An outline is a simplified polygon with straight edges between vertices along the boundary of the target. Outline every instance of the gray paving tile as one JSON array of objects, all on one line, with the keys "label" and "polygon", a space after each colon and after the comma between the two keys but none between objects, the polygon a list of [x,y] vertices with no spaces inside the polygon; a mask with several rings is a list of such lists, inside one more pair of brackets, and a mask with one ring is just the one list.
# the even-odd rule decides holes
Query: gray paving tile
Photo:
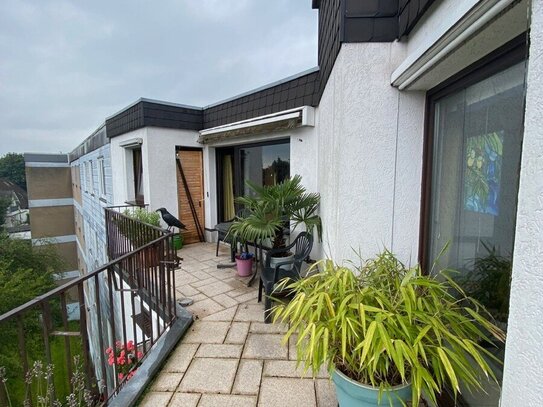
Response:
[{"label": "gray paving tile", "polygon": [[268,324],[260,322],[251,322],[250,333],[264,333],[285,334],[288,330],[288,325],[281,323],[270,323]]},{"label": "gray paving tile", "polygon": [[242,358],[251,359],[288,359],[288,351],[287,347],[281,344],[282,335],[270,334],[252,334],[250,333],[247,338]]},{"label": "gray paving tile", "polygon": [[161,392],[171,392],[175,391],[181,380],[183,376],[183,373],[175,373],[163,371],[163,372],[159,374],[154,381],[151,388],[152,391]]},{"label": "gray paving tile", "polygon": [[195,358],[184,376],[179,387],[179,392],[187,392],[191,393],[195,392],[204,393],[230,393],[237,370],[238,360],[236,359]]},{"label": "gray paving tile", "polygon": [[232,307],[207,316],[202,320],[206,321],[232,321],[237,310],[237,307]]},{"label": "gray paving tile", "polygon": [[324,368],[320,369],[314,376],[311,368],[304,372],[305,366],[301,362],[297,369],[296,367],[297,361],[285,360],[266,360],[264,366],[264,371],[262,375],[272,377],[311,378],[328,378],[329,376],[328,371]]},{"label": "gray paving tile", "polygon": [[168,372],[177,372],[184,373],[188,367],[198,348],[199,344],[190,344],[180,343],[176,348],[171,354],[162,370]]},{"label": "gray paving tile", "polygon": [[223,343],[230,325],[230,322],[212,321],[196,321],[190,328],[186,335],[183,339],[183,343]]},{"label": "gray paving tile", "polygon": [[242,345],[234,344],[201,344],[197,352],[195,357],[205,358],[234,358],[239,359],[241,355],[242,349]]},{"label": "gray paving tile", "polygon": [[334,383],[328,379],[317,379],[315,382],[316,395],[317,399],[317,407],[337,407],[338,403],[336,398],[335,387]]},{"label": "gray paving tile", "polygon": [[316,407],[315,389],[313,380],[309,379],[277,378],[270,378],[264,377],[262,380],[258,404],[261,407],[275,407],[279,406],[284,407]]},{"label": "gray paving tile", "polygon": [[213,300],[223,306],[229,308],[237,305],[238,301],[230,297],[225,293],[213,296]]},{"label": "gray paving tile", "polygon": [[228,395],[219,395],[203,394],[198,407],[252,407],[256,406],[256,397],[252,396]]},{"label": "gray paving tile", "polygon": [[227,292],[231,290],[231,287],[227,284],[221,281],[216,280],[214,283],[209,284],[202,286],[197,287],[198,290],[207,296],[211,298],[212,298],[217,295]]},{"label": "gray paving tile", "polygon": [[210,277],[210,278],[192,283],[190,284],[195,288],[199,288],[204,286],[210,284],[217,282],[218,280],[213,277]]},{"label": "gray paving tile", "polygon": [[168,407],[196,407],[200,399],[201,395],[196,393],[175,393],[171,399]]},{"label": "gray paving tile", "polygon": [[249,322],[233,322],[229,330],[226,338],[224,343],[229,343],[244,344],[249,330]]},{"label": "gray paving tile", "polygon": [[257,395],[259,391],[262,372],[262,368],[263,362],[260,360],[241,360],[233,387],[232,393],[239,394],[246,394]]},{"label": "gray paving tile", "polygon": [[[257,292],[255,291],[256,292],[252,292],[241,295],[237,297],[235,297],[236,301],[241,302],[250,302],[248,301],[255,303],[257,302]],[[264,309],[263,306],[263,305],[260,305],[262,309],[262,313]]]},{"label": "gray paving tile", "polygon": [[241,304],[238,308],[238,310],[234,318],[234,321],[253,322],[264,322],[264,309],[263,305],[257,304]]},{"label": "gray paving tile", "polygon": [[200,319],[204,318],[209,315],[216,313],[225,309],[221,305],[209,298],[204,299],[196,302],[192,305],[186,308],[195,316]]},{"label": "gray paving tile", "polygon": [[137,405],[140,407],[167,407],[170,400],[172,396],[172,393],[162,392],[150,392],[145,395],[143,400]]}]

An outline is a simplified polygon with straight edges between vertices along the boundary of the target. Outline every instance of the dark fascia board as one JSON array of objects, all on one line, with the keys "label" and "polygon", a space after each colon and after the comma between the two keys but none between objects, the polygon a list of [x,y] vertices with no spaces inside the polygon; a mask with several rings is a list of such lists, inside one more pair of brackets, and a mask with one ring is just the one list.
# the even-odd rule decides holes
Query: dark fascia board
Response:
[{"label": "dark fascia board", "polygon": [[407,36],[411,32],[422,17],[436,0],[400,0],[400,5],[398,14],[399,28],[398,39]]},{"label": "dark fascia board", "polygon": [[176,103],[148,98],[144,98],[142,97],[131,103],[110,116],[106,117],[106,121],[115,117],[140,103],[145,102],[159,105],[176,107],[189,109],[194,110],[201,110],[204,108],[200,107]]},{"label": "dark fascia board", "polygon": [[271,83],[262,86],[226,99],[206,106],[205,105],[204,110],[233,101],[251,95],[266,91],[274,87],[288,82],[292,83],[294,80],[319,71],[319,67],[314,67],[298,73]]},{"label": "dark fascia board", "polygon": [[319,9],[320,7],[320,0],[312,0],[312,8],[315,9]]},{"label": "dark fascia board", "polygon": [[34,162],[47,163],[68,163],[68,155],[63,153],[59,154],[35,153],[24,153],[24,159],[26,163]]},{"label": "dark fascia board", "polygon": [[70,163],[87,154],[109,143],[106,132],[106,126],[104,122],[103,124],[94,131],[90,136],[85,139],[75,148],[68,154],[68,159]]},{"label": "dark fascia board", "polygon": [[119,112],[107,118],[106,121],[107,137],[110,138],[145,127],[158,127],[176,129],[201,130],[203,123],[203,108],[192,106],[166,102],[151,99],[141,98]]}]

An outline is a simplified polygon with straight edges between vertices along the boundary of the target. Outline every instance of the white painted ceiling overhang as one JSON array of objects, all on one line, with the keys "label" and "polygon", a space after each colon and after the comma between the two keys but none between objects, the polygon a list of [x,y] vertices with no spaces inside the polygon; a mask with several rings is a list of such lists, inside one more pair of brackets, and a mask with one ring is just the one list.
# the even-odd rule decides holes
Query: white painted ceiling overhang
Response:
[{"label": "white painted ceiling overhang", "polygon": [[509,0],[489,0],[478,2],[452,26],[445,33],[438,33],[439,37],[429,46],[420,48],[411,54],[406,59],[391,75],[391,84],[401,90],[428,90],[491,51],[490,47],[498,48],[527,29],[525,6],[527,1]]},{"label": "white painted ceiling overhang", "polygon": [[267,115],[257,117],[207,129],[200,131],[198,142],[202,144],[208,144],[228,140],[238,139],[243,137],[288,130],[303,127],[313,127],[315,119],[315,109],[309,105],[287,110]]}]

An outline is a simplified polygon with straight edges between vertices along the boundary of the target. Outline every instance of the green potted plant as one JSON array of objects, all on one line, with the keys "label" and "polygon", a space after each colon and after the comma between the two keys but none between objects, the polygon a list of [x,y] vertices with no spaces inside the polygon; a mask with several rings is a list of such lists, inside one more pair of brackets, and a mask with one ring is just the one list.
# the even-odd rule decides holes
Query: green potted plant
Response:
[{"label": "green potted plant", "polygon": [[[236,202],[244,208],[243,217],[238,217],[231,226],[229,232],[236,239],[243,242],[262,242],[270,245],[272,249],[278,249],[286,246],[284,231],[285,227],[292,227],[293,232],[299,225],[303,225],[308,233],[313,233],[316,229],[319,240],[322,235],[322,222],[320,217],[317,213],[320,202],[320,195],[316,193],[309,193],[303,185],[301,176],[297,175],[278,184],[269,186],[259,186],[247,180],[247,184],[251,191],[249,195],[237,198]],[[285,261],[285,257],[293,254],[284,253],[279,261]]]},{"label": "green potted plant", "polygon": [[509,304],[509,297],[512,265],[511,256],[501,256],[496,248],[481,241],[483,248],[487,251],[487,255],[478,257],[468,264],[468,270],[472,270],[460,282],[469,296],[475,299],[483,305],[493,316],[498,322],[504,325],[507,323]]},{"label": "green potted plant", "polygon": [[487,319],[485,310],[475,301],[467,298],[459,286],[443,272],[433,276],[423,274],[419,266],[405,267],[390,251],[385,251],[374,259],[367,261],[354,272],[350,268],[337,266],[330,259],[317,263],[308,277],[293,283],[281,281],[279,289],[284,289],[286,285],[296,294],[290,303],[278,305],[274,310],[274,320],[291,323],[284,341],[297,332],[297,357],[307,370],[312,369],[315,373],[323,366],[328,366],[335,385],[340,407],[360,406],[405,405],[409,400],[416,406],[423,394],[436,404],[436,395],[449,385],[456,394],[462,385],[469,389],[481,388],[480,373],[497,380],[487,361],[496,358],[479,343],[483,340],[490,342],[490,336],[504,342],[504,333]]}]

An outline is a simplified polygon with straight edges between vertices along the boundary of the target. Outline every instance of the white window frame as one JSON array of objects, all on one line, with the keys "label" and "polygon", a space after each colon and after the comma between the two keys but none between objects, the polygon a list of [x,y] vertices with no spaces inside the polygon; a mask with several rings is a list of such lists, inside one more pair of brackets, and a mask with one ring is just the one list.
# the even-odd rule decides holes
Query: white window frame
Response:
[{"label": "white window frame", "polygon": [[106,197],[106,181],[105,172],[104,159],[103,157],[99,157],[97,161],[98,173],[99,196],[105,199]]}]

